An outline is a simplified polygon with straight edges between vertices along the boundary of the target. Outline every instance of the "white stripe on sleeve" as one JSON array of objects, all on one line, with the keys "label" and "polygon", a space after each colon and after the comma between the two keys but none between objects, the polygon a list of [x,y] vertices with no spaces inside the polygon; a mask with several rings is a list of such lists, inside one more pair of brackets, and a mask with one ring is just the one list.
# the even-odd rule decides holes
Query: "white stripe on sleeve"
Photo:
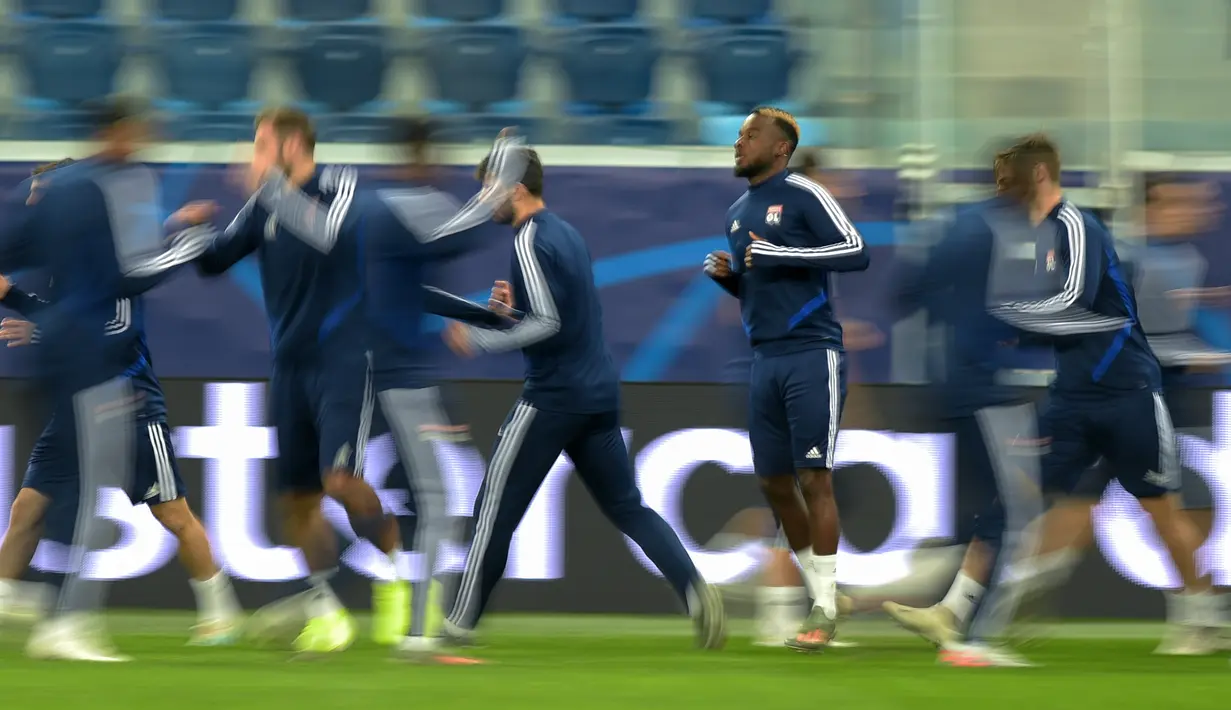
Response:
[{"label": "white stripe on sleeve", "polygon": [[429,189],[395,190],[380,190],[377,195],[405,228],[413,234],[418,241],[425,244],[478,226],[489,220],[497,209],[507,200],[510,193],[524,176],[529,158],[522,138],[498,138],[492,150],[484,179],[484,187],[465,204],[459,207],[450,195]]},{"label": "white stripe on sleeve", "polygon": [[515,248],[529,303],[525,309],[525,317],[516,325],[506,330],[490,330],[470,327],[471,342],[476,348],[489,352],[500,352],[523,348],[546,339],[558,333],[561,327],[559,313],[551,292],[549,283],[539,261],[534,244],[534,239],[537,225],[530,220],[515,237]]},{"label": "white stripe on sleeve", "polygon": [[268,210],[282,227],[322,253],[329,253],[336,244],[354,199],[357,185],[357,171],[352,166],[330,166],[321,177],[322,189],[332,190],[334,194],[333,202],[326,208],[318,199],[310,197],[280,174],[275,174],[261,187],[256,196],[258,202]]},{"label": "white stripe on sleeve", "polygon": [[1076,305],[1085,288],[1085,279],[1086,233],[1084,219],[1078,210],[1070,202],[1063,202],[1058,215],[1067,232],[1067,243],[1069,251],[1069,268],[1062,291],[1056,295],[1041,301],[1010,304],[1011,308],[1024,313],[1039,314],[1050,314],[1062,312]]},{"label": "white stripe on sleeve", "polygon": [[193,260],[205,252],[217,237],[217,231],[210,225],[196,225],[177,233],[170,238],[168,248],[154,256],[140,260],[127,270],[124,275],[131,278],[151,277]]},{"label": "white stripe on sleeve", "polygon": [[814,260],[820,260],[851,256],[861,253],[865,247],[864,240],[838,203],[822,185],[802,175],[793,174],[786,177],[786,184],[807,192],[819,202],[841,236],[841,242],[818,247],[788,247],[776,245],[763,241],[754,241],[751,246],[753,254]]}]

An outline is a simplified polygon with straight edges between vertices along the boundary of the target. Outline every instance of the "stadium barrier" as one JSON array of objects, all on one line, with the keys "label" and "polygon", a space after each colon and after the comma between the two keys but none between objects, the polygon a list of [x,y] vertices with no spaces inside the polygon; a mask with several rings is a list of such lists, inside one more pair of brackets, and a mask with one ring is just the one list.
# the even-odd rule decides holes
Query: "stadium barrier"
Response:
[{"label": "stadium barrier", "polygon": [[[955,517],[963,505],[952,464],[950,440],[927,418],[925,390],[908,386],[854,386],[837,448],[837,484],[844,525],[840,579],[848,585],[885,585],[910,575],[912,550],[953,533]],[[170,380],[165,385],[179,463],[221,562],[238,581],[239,593],[248,607],[280,596],[305,571],[297,553],[272,541],[278,526],[269,482],[277,453],[274,432],[266,426],[264,383]],[[761,505],[745,434],[729,391],[714,385],[628,384],[623,391],[626,438],[646,500],[681,534],[704,574],[715,582],[739,579],[754,570],[760,551],[757,543],[723,551],[703,547],[740,510]],[[671,611],[675,602],[646,559],[600,516],[563,457],[556,465],[517,532],[496,608],[519,611],[656,613]],[[1061,601],[1063,614],[1080,617],[1154,617],[1161,612],[1162,597],[1151,588],[1170,586],[1175,575],[1137,505],[1113,483],[1095,513],[1099,554],[1088,555]],[[117,580],[112,602],[120,606],[191,608],[193,596],[175,559],[175,544],[144,508],[132,508],[118,490],[102,495],[99,513],[115,522],[115,542],[89,557],[90,573]],[[514,382],[460,382],[451,391],[474,432],[471,443],[438,441],[438,452],[448,473],[450,513],[463,529],[495,435],[521,386]],[[1210,391],[1215,441],[1184,441],[1185,463],[1202,474],[1218,501],[1217,533],[1205,550],[1219,584],[1231,583],[1228,508],[1231,478],[1222,462],[1231,438],[1231,392]],[[0,531],[6,526],[9,503],[42,422],[28,386],[18,380],[0,380],[0,399],[17,405],[0,410]],[[328,502],[326,510],[342,539],[344,573],[338,585],[347,601],[361,607],[368,598],[364,578],[384,574],[376,550],[354,538],[340,510]],[[389,436],[378,436],[370,444],[367,475],[391,509],[409,518],[406,489]],[[45,541],[36,558],[37,567],[53,571],[65,564],[63,552]],[[459,570],[466,550],[455,543],[443,557],[450,570]],[[418,575],[416,560],[406,554],[399,565],[401,574]]]}]

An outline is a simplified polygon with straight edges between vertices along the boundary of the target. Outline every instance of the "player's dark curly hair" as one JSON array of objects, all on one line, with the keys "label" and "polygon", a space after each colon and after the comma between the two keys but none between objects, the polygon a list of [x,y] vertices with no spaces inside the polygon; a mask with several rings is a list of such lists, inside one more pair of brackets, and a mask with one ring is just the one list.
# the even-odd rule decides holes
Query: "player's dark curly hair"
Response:
[{"label": "player's dark curly hair", "polygon": [[[536,197],[542,197],[544,189],[544,179],[543,166],[539,155],[536,150],[527,147],[517,148],[526,152],[527,162],[525,172],[520,182],[530,194]],[[476,177],[481,181],[486,177],[491,156],[489,154],[483,158],[476,169]]]}]

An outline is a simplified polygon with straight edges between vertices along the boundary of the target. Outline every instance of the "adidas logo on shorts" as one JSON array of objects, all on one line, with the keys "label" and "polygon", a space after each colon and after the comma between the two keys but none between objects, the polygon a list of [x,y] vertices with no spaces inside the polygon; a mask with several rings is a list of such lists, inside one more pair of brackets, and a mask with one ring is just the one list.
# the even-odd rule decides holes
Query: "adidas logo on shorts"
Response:
[{"label": "adidas logo on shorts", "polygon": [[814,447],[808,451],[806,455],[806,459],[820,459],[824,457],[817,447]]}]

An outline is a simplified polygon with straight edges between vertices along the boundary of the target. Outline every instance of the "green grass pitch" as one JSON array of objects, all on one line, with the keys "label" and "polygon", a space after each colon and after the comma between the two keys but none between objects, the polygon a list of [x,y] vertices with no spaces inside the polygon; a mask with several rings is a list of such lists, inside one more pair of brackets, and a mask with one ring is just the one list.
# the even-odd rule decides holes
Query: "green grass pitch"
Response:
[{"label": "green grass pitch", "polygon": [[686,620],[639,617],[543,616],[494,616],[484,626],[485,647],[472,654],[488,662],[480,666],[422,666],[399,663],[366,640],[334,658],[295,662],[287,652],[244,645],[218,649],[185,648],[184,641],[191,617],[181,614],[111,614],[108,622],[118,646],[137,660],[127,665],[89,665],[29,661],[21,653],[26,631],[17,627],[0,628],[0,708],[75,710],[274,710],[279,709],[502,710],[567,708],[581,710],[777,710],[781,709],[912,710],[977,708],[981,710],[1129,709],[1171,710],[1228,708],[1231,701],[1231,668],[1226,657],[1160,659],[1150,654],[1162,628],[1154,624],[1069,624],[1027,654],[1044,667],[1023,669],[955,669],[935,665],[935,652],[920,641],[879,622],[852,622],[843,635],[863,645],[812,656],[751,646],[744,622],[738,622],[726,651],[694,651]]}]

